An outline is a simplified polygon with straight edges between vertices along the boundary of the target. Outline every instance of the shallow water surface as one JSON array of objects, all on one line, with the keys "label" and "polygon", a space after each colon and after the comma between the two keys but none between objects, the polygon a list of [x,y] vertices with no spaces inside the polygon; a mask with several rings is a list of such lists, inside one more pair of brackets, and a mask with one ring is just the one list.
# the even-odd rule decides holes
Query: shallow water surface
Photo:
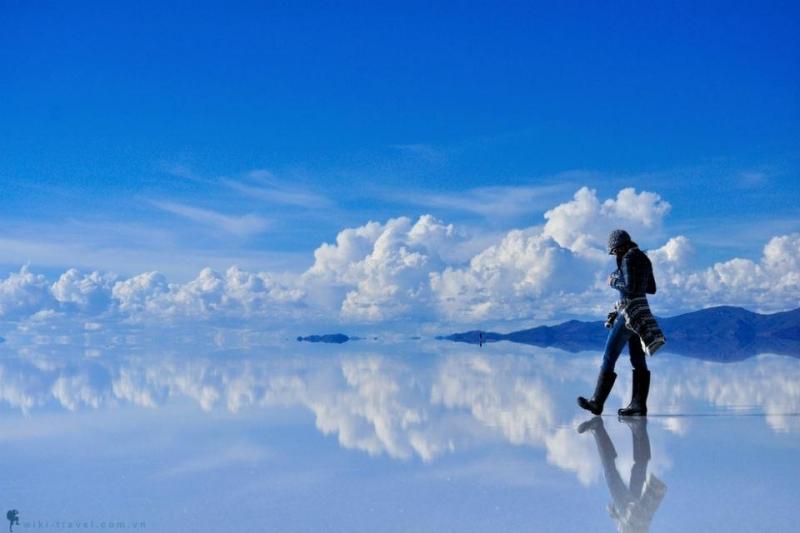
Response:
[{"label": "shallow water surface", "polygon": [[630,395],[630,365],[621,357],[617,370],[620,375],[603,417],[595,419],[575,406],[576,395],[591,393],[600,355],[497,343],[482,348],[434,341],[396,342],[362,341],[335,346],[285,342],[270,346],[173,346],[163,349],[138,345],[96,349],[44,343],[3,347],[0,369],[3,466],[1,511],[16,509],[20,518],[13,531],[79,528],[192,531],[796,531],[800,488],[800,359],[764,354],[736,363],[716,364],[665,353],[649,360],[653,374],[648,420],[620,421],[614,414]]}]

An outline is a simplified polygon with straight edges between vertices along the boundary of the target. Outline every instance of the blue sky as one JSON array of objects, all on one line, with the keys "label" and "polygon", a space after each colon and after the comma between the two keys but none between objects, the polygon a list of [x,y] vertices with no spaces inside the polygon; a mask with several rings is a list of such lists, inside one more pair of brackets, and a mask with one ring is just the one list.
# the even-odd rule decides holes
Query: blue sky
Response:
[{"label": "blue sky", "polygon": [[400,216],[415,218],[427,213],[490,239],[511,229],[543,224],[545,211],[570,200],[583,185],[595,189],[601,201],[626,187],[655,192],[671,205],[661,234],[647,243],[656,247],[678,233],[691,238],[703,266],[735,257],[757,260],[769,238],[800,231],[798,183],[800,126],[798,8],[790,3],[675,2],[659,6],[625,1],[588,7],[585,2],[546,3],[281,3],[185,4],[32,3],[11,1],[0,7],[0,191],[3,201],[0,263],[9,272],[26,263],[53,277],[71,266],[130,275],[157,269],[182,282],[205,266],[300,272],[314,263],[313,251],[343,229]]}]

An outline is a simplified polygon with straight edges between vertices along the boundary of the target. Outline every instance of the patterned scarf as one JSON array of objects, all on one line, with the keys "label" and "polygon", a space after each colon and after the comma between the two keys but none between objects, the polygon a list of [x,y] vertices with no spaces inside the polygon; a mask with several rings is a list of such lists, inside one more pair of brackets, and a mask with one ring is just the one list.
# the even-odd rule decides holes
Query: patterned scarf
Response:
[{"label": "patterned scarf", "polygon": [[666,342],[664,335],[651,311],[646,297],[637,297],[618,302],[616,306],[617,310],[621,312],[625,318],[625,326],[639,336],[641,340],[643,348],[648,355],[654,355]]}]

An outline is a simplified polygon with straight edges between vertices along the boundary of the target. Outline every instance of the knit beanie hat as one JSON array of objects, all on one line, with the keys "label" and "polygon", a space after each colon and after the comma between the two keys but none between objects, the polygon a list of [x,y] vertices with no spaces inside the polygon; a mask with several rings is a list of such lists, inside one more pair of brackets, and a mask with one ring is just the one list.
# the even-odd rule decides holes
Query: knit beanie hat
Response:
[{"label": "knit beanie hat", "polygon": [[613,255],[613,250],[623,245],[631,242],[631,236],[624,230],[618,229],[613,231],[609,234],[608,241],[608,253]]}]

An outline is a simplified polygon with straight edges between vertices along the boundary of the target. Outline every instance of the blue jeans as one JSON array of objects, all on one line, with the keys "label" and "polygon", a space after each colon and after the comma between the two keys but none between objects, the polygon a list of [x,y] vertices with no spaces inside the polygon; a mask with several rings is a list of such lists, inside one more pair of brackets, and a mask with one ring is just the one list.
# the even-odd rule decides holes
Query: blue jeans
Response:
[{"label": "blue jeans", "polygon": [[639,336],[626,327],[624,316],[618,312],[615,322],[608,335],[605,347],[601,369],[604,372],[613,372],[616,362],[627,342],[631,363],[634,370],[647,370],[645,355]]}]

